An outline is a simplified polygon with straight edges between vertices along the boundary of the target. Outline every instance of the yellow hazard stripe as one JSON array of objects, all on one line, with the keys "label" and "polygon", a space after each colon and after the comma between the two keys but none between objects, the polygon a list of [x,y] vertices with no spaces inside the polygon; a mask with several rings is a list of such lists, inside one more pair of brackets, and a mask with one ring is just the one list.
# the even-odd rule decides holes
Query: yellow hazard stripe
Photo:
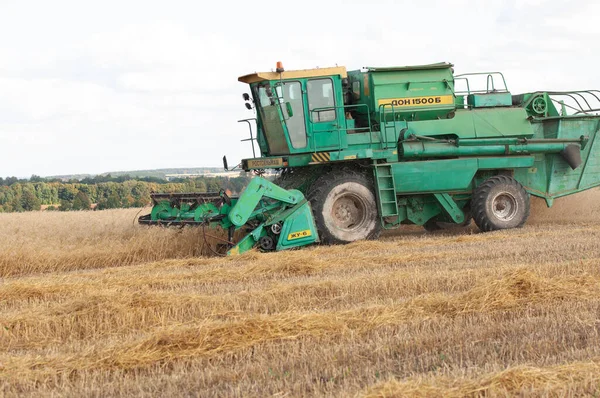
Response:
[{"label": "yellow hazard stripe", "polygon": [[330,153],[326,152],[322,152],[320,153],[313,153],[311,157],[313,163],[314,162],[326,162],[330,161]]}]

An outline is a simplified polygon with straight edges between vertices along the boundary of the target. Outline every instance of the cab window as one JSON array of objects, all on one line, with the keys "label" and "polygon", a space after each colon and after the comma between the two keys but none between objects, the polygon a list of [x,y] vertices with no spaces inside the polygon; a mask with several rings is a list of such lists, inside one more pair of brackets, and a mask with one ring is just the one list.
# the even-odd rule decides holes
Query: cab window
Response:
[{"label": "cab window", "polygon": [[307,93],[311,122],[330,122],[336,120],[336,114],[334,93],[332,80],[328,78],[321,78],[319,79],[314,79],[307,82]]},{"label": "cab window", "polygon": [[289,137],[293,148],[302,148],[306,147],[307,143],[306,129],[304,115],[304,106],[302,96],[302,88],[300,82],[284,82],[282,86],[277,87],[277,94],[280,100],[282,106],[286,103],[290,103],[293,113],[292,117],[286,114],[285,108],[282,110],[285,122],[288,129]]}]

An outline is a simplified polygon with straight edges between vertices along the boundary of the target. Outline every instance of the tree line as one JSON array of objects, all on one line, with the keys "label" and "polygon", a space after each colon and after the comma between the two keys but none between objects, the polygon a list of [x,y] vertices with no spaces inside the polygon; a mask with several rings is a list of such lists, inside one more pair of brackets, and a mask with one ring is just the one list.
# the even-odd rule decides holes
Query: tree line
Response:
[{"label": "tree line", "polygon": [[54,179],[48,180],[35,176],[29,179],[18,179],[14,177],[0,178],[0,212],[16,212],[40,210],[45,204],[48,210],[83,210],[90,209],[94,203],[97,210],[116,208],[143,207],[151,203],[150,193],[155,192],[216,192],[222,189],[231,191],[234,195],[240,193],[250,180],[251,176],[243,174],[238,177],[200,177],[192,179],[181,179],[174,181],[168,181],[154,177],[136,178],[125,176],[113,177],[102,176],[80,180],[63,181]]}]

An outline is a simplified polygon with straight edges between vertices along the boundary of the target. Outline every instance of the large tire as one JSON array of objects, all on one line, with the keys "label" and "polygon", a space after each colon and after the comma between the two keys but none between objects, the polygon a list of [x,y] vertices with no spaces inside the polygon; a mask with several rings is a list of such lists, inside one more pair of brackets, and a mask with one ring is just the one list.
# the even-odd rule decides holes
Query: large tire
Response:
[{"label": "large tire", "polygon": [[363,172],[348,168],[343,168],[328,173],[318,178],[312,185],[307,196],[311,204],[321,242],[328,244],[343,244],[365,239],[374,239],[378,237],[381,230],[381,224],[378,213],[373,181],[371,176],[367,175],[367,169]]},{"label": "large tire", "polygon": [[503,175],[498,175],[488,179],[478,187],[474,191],[471,201],[471,207],[474,221],[481,231],[487,232],[495,230],[517,228],[522,227],[526,221],[530,213],[530,203],[529,196],[521,184],[511,177]]},{"label": "large tire", "polygon": [[285,189],[297,189],[304,193],[307,191],[314,180],[316,175],[318,175],[321,170],[315,166],[309,166],[305,167],[300,167],[282,170],[273,181],[275,184]]}]

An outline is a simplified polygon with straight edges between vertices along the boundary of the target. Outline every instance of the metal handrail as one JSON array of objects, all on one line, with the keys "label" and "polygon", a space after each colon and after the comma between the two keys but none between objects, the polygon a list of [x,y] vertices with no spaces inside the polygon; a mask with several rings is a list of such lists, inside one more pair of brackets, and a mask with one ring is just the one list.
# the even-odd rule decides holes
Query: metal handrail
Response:
[{"label": "metal handrail", "polygon": [[[336,125],[337,128],[333,130],[317,130],[314,128],[316,123],[322,123],[320,122],[314,122],[312,117],[313,113],[334,110],[336,111],[336,119],[332,120],[332,122],[337,122],[337,113],[341,109],[345,116],[346,109],[355,108],[366,108],[367,110],[368,125],[371,125],[369,109],[367,104],[355,104],[351,105],[333,106],[328,107],[316,108],[309,111],[310,116],[309,121],[310,129],[313,134],[327,133],[335,131],[338,136],[338,146],[337,150],[342,150],[341,136],[341,132],[350,130],[347,124],[347,119],[344,118],[345,128],[342,128],[338,125]],[[316,143],[317,140],[313,138],[312,143],[312,151],[317,153],[318,149]],[[366,132],[370,132],[370,127],[364,127],[356,128],[356,127],[352,130],[363,130]],[[369,133],[370,144],[372,144],[372,137]]]},{"label": "metal handrail", "polygon": [[[478,93],[503,92],[509,92],[504,75],[500,72],[476,72],[474,73],[467,73],[454,76],[455,83],[458,80],[465,80],[467,85],[467,91],[455,91],[455,94],[466,94],[468,95]],[[471,90],[469,81],[468,76],[477,76],[480,75],[486,75],[486,90]],[[494,82],[494,75],[499,75],[502,79],[504,89],[496,90]],[[489,89],[491,85],[492,90]]]},{"label": "metal handrail", "polygon": [[[389,125],[389,121],[384,116],[392,114],[392,118],[391,122],[393,123],[392,127],[394,132],[394,142],[398,142],[398,137],[396,133],[395,125],[396,119],[395,115],[397,114],[395,108],[393,104],[383,104],[379,105],[379,109],[380,141],[382,147],[388,148],[387,143],[387,132]],[[391,112],[386,112],[385,107],[391,107]],[[382,124],[383,126],[383,132],[382,129]]]},{"label": "metal handrail", "polygon": [[244,122],[248,123],[249,128],[250,132],[250,138],[248,139],[243,139],[239,142],[242,142],[251,141],[253,154],[253,158],[255,158],[256,157],[255,152],[254,141],[256,141],[256,139],[253,135],[252,126],[250,122],[251,121],[255,121],[256,123],[257,118],[247,118],[249,119],[244,119],[236,121],[239,123]]}]

